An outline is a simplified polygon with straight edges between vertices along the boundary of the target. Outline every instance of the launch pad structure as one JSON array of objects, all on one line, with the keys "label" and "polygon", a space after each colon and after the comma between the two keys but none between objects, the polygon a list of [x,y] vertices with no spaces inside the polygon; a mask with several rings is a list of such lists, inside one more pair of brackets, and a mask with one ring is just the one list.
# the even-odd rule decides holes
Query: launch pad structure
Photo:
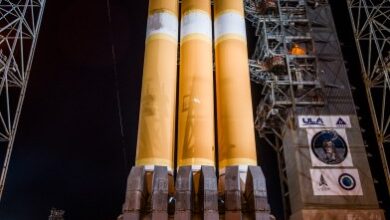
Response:
[{"label": "launch pad structure", "polygon": [[6,178],[13,148],[13,146],[26,91],[34,54],[46,1],[44,0],[1,0],[0,3],[0,103],[0,161],[2,165],[0,181],[0,201],[4,191]]},{"label": "launch pad structure", "polygon": [[[223,85],[230,81],[220,81],[226,73],[218,71],[230,71],[238,66],[242,69],[234,74],[240,75],[250,71],[250,79],[261,86],[261,100],[257,108],[255,127],[262,141],[272,147],[277,153],[278,169],[283,200],[284,218],[293,220],[330,219],[366,219],[379,220],[384,219],[383,211],[379,207],[370,170],[346,70],[329,3],[325,0],[227,0],[223,3],[230,6],[244,4],[245,18],[254,28],[257,41],[252,57],[247,61],[249,69],[240,66],[240,55],[223,47],[241,48],[241,44],[233,40],[222,47],[221,42],[225,39],[223,34],[231,34],[228,39],[240,40],[243,33],[238,13],[225,15],[218,12],[220,6],[214,0],[214,25],[218,131],[234,129],[234,123],[221,126],[221,110],[228,102],[222,105],[220,100],[224,102],[247,88],[241,87],[229,92],[229,88]],[[243,160],[225,166],[219,157],[219,165],[225,167],[218,179],[212,163],[198,164],[199,160],[191,152],[196,150],[196,146],[183,151],[194,164],[178,164],[175,185],[172,171],[158,161],[152,166],[143,163],[146,159],[133,168],[129,176],[126,198],[123,208],[123,219],[163,218],[188,219],[272,219],[268,205],[265,178],[260,167],[246,164]],[[209,42],[211,29],[203,29],[198,25],[208,28],[210,24],[209,18],[199,14],[188,19],[190,12],[183,11],[182,30],[180,44],[180,71],[179,78],[188,71],[183,65],[183,59],[192,59],[192,68],[200,68],[196,62],[196,54],[201,53],[208,57],[209,51],[200,46],[190,52],[183,52],[183,45],[190,45],[185,37],[193,33],[185,28],[193,22],[196,34],[203,34],[203,41]],[[170,23],[171,32],[164,30],[164,19],[159,17],[160,24],[153,31],[166,34],[177,35],[174,22]],[[191,98],[181,103],[183,97],[179,96],[179,111],[187,111]],[[223,137],[219,142],[218,151],[225,151]],[[210,7],[211,1],[198,1],[205,8]],[[181,4],[197,5],[192,0],[182,0]],[[148,21],[147,45],[151,33]],[[193,102],[200,104],[202,99],[195,97]],[[235,104],[226,109],[234,109],[242,104]],[[218,25],[223,25],[227,20],[229,25],[219,29]],[[197,121],[196,110],[194,114],[191,122]],[[147,61],[152,63],[150,55],[146,55]],[[242,120],[249,114],[241,113]],[[232,65],[227,69],[219,65]],[[197,136],[194,127],[192,135]],[[149,17],[156,16],[150,11]],[[180,80],[179,87],[185,86]],[[179,125],[179,138],[182,130]],[[159,37],[160,41],[168,38]],[[143,107],[141,98],[141,112]],[[244,106],[250,104],[242,102]]]},{"label": "launch pad structure", "polygon": [[[358,219],[383,219],[383,213],[379,210],[359,124],[337,35],[329,3],[325,0],[306,1],[296,0],[285,0],[274,1],[275,4],[268,4],[273,1],[251,1],[247,0],[246,5],[247,18],[256,29],[257,44],[250,63],[252,80],[263,88],[260,103],[257,108],[256,127],[260,137],[276,150],[278,160],[284,207],[284,217],[291,219],[339,219],[352,217]],[[344,155],[339,154],[340,161],[329,159],[329,155],[320,155],[322,150],[328,153],[329,143],[338,149],[345,148]],[[352,189],[343,185],[343,180],[352,177],[354,183]],[[361,191],[356,191],[355,180],[360,182]],[[302,49],[298,54],[294,48]],[[343,139],[346,143],[337,142]]]},{"label": "launch pad structure", "polygon": [[390,104],[389,100],[390,86],[390,2],[385,0],[368,1],[364,0],[347,0],[348,8],[359,56],[366,93],[367,94],[369,106],[379,148],[383,169],[385,174],[388,192],[390,193],[390,176],[389,163],[386,157],[386,151],[390,146]]}]

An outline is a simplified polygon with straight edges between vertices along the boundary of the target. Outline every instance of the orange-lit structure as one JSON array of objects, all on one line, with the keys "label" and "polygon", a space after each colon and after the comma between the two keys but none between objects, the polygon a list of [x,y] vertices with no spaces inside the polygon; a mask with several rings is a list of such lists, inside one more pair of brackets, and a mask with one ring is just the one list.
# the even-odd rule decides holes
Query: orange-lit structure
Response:
[{"label": "orange-lit structure", "polygon": [[298,45],[296,44],[294,44],[291,50],[291,54],[294,55],[305,55],[306,53],[306,51]]}]

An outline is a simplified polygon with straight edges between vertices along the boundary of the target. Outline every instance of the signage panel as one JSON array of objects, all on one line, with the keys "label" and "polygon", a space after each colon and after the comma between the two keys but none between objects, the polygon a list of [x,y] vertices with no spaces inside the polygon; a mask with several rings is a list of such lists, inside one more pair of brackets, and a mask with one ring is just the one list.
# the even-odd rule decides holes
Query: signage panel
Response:
[{"label": "signage panel", "polygon": [[363,195],[359,174],[357,169],[310,169],[310,173],[312,182],[313,192],[315,196],[359,196]]},{"label": "signage panel", "polygon": [[298,117],[298,124],[300,128],[351,128],[351,124],[349,116],[335,116],[313,115],[309,115],[305,116],[301,115],[299,116]]}]

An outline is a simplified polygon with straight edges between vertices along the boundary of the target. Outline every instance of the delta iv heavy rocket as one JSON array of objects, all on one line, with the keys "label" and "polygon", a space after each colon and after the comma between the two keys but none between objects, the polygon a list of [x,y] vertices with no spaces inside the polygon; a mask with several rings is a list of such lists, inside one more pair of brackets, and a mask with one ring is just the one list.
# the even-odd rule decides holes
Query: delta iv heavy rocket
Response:
[{"label": "delta iv heavy rocket", "polygon": [[[214,0],[214,24],[213,26],[211,0],[181,0],[180,43],[178,41],[178,12],[179,4],[177,0],[150,0],[145,47],[145,52],[136,155],[136,165],[130,172],[125,202],[123,208],[123,219],[141,219],[148,216],[154,219],[167,219],[170,215],[177,219],[189,219],[193,218],[218,219],[220,214],[226,218],[251,217],[265,219],[270,219],[266,193],[264,176],[257,164],[247,51],[245,20],[242,0]],[[215,51],[215,85],[213,66],[213,47]],[[218,147],[215,143],[215,124],[217,123]],[[177,62],[177,46],[180,45],[180,61]],[[175,128],[177,124],[177,141],[175,144]],[[216,108],[217,120],[213,117]],[[176,95],[177,80],[179,91]],[[178,119],[175,123],[176,111]],[[176,183],[172,182],[176,175]],[[216,175],[219,171],[219,181]]]}]

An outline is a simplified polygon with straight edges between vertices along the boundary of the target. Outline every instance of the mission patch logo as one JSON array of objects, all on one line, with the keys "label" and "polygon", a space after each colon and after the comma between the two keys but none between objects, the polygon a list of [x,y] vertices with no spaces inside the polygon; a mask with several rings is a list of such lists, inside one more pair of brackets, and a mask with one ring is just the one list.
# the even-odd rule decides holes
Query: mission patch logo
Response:
[{"label": "mission patch logo", "polygon": [[343,138],[334,130],[324,130],[315,134],[312,140],[311,145],[311,149],[317,159],[318,159],[324,163],[333,165],[335,164],[339,164],[345,160],[347,156],[348,152],[347,144]]},{"label": "mission patch logo", "polygon": [[306,128],[307,138],[310,151],[311,166],[316,167],[352,167],[353,165],[352,154],[351,156],[347,135],[345,129],[341,129],[336,128],[332,129],[317,129],[308,128],[307,130]]}]

